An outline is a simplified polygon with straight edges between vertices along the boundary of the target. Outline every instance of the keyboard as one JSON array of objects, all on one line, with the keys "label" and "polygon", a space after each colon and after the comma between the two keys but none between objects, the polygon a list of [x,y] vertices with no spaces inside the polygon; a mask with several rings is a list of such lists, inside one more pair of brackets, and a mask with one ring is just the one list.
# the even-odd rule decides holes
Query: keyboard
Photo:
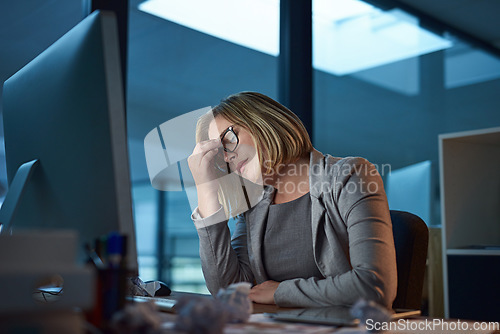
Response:
[{"label": "keyboard", "polygon": [[171,299],[166,299],[169,297],[157,297],[135,296],[127,296],[127,299],[136,302],[140,302],[153,301],[158,308],[159,310],[167,312],[175,313],[175,311],[174,307],[177,302],[177,300]]}]

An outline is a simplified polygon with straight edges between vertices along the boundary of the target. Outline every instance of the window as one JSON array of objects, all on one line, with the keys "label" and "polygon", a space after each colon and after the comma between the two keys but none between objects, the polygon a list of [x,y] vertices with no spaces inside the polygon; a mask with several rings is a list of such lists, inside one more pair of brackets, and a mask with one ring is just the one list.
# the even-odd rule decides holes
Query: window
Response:
[{"label": "window", "polygon": [[[129,39],[128,94],[127,109],[128,129],[136,224],[138,232],[139,263],[142,279],[149,280],[161,278],[176,290],[207,292],[201,270],[198,246],[198,235],[190,218],[191,212],[186,193],[170,191],[162,193],[164,203],[158,205],[159,195],[151,186],[146,166],[144,147],[144,138],[152,129],[173,118],[207,106],[214,106],[224,97],[240,91],[258,91],[277,99],[277,71],[279,4],[278,0],[234,1],[152,0],[130,6]],[[158,223],[163,221],[164,241],[162,271],[157,270],[157,245]],[[222,36],[207,28],[210,24],[221,23],[223,19],[231,19],[231,31],[233,36]],[[152,14],[154,5],[164,4],[168,15]],[[262,42],[261,30],[269,38],[261,47],[250,41]],[[264,11],[266,15],[248,15],[254,10]],[[158,217],[159,205],[164,209],[164,217]],[[237,33],[248,39],[238,41]],[[200,12],[203,17],[189,16]],[[271,6],[275,9],[262,10]],[[189,8],[197,8],[196,12]]]}]

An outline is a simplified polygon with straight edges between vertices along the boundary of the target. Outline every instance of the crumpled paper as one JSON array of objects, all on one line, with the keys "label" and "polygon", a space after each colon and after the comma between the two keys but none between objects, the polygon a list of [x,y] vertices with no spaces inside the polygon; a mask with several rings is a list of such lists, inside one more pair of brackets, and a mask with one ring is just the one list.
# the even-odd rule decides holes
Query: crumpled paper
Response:
[{"label": "crumpled paper", "polygon": [[147,302],[136,303],[127,305],[123,310],[114,314],[110,324],[110,328],[114,333],[127,334],[137,333],[152,334],[157,334],[161,333],[161,326],[165,319],[165,315],[159,312],[154,302],[151,301]]},{"label": "crumpled paper", "polygon": [[[352,306],[351,311],[351,315],[356,318],[360,319],[361,323],[366,325],[368,319],[372,320],[375,324],[375,322],[381,323],[390,321],[392,313],[389,310],[373,301],[369,301],[362,299],[360,299]],[[377,331],[373,330],[369,332],[379,333]]]},{"label": "crumpled paper", "polygon": [[195,296],[187,296],[180,298],[175,307],[178,314],[177,320],[175,324],[175,329],[184,331],[191,334],[217,334],[222,332],[226,323],[245,322],[247,321],[252,312],[252,303],[248,297],[249,292],[251,287],[250,283],[243,282],[230,285],[228,288],[219,291],[215,300],[214,299]]},{"label": "crumpled paper", "polygon": [[138,277],[132,277],[131,279],[130,277],[129,291],[129,295],[136,296],[146,296],[151,297],[155,296],[156,291],[158,291],[161,287],[160,283],[157,281],[144,282]]},{"label": "crumpled paper", "polygon": [[223,303],[228,306],[230,306],[231,312],[229,312],[229,317],[227,322],[235,323],[240,322],[246,322],[252,313],[253,311],[253,306],[252,302],[248,297],[251,288],[251,284],[246,282],[242,282],[231,285],[225,289],[220,289],[217,294],[216,298]]}]

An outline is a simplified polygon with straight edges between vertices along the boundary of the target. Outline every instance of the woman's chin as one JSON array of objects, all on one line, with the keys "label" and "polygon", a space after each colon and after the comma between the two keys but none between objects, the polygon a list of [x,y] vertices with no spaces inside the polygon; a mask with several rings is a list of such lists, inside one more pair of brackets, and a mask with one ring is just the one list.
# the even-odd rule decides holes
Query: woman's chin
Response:
[{"label": "woman's chin", "polygon": [[262,175],[258,175],[254,173],[247,173],[243,172],[242,174],[237,174],[239,175],[246,180],[255,184],[263,186],[263,182]]}]

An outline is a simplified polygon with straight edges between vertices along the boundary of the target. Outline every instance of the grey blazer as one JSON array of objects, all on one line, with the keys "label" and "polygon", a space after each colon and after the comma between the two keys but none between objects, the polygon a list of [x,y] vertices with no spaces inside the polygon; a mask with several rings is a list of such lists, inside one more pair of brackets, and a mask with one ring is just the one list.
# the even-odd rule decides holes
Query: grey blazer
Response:
[{"label": "grey blazer", "polygon": [[[312,239],[315,262],[324,278],[292,279],[281,282],[274,295],[275,303],[280,306],[311,307],[339,305],[351,305],[361,298],[375,301],[390,308],[395,298],[397,285],[397,277],[395,252],[391,221],[386,197],[381,178],[375,167],[364,158],[337,158],[314,151],[310,154],[310,182]],[[264,227],[263,220],[267,216],[258,210],[268,210],[272,198],[273,188],[266,187],[263,198],[257,205],[238,218],[232,239],[226,222],[213,223],[225,215],[222,211],[204,219],[194,219],[200,239],[200,255],[204,274],[208,288],[212,294],[216,294],[219,289],[235,282],[245,281],[259,284],[267,280],[262,257],[262,246]]]}]

